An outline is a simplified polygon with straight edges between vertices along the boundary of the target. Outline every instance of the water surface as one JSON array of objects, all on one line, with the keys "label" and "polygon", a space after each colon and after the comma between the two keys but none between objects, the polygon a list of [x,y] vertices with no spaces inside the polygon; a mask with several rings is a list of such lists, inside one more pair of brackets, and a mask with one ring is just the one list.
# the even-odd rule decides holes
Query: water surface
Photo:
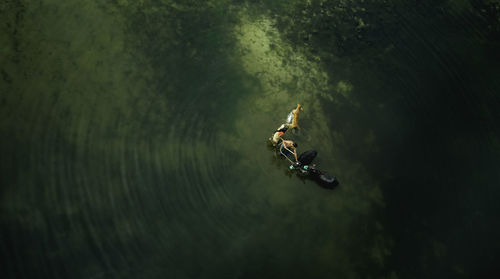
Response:
[{"label": "water surface", "polygon": [[[6,278],[354,278],[485,278],[500,273],[495,261],[500,247],[498,214],[500,151],[498,119],[500,5],[494,1],[305,1],[113,1],[71,1],[47,0],[35,2],[6,1],[0,4],[1,42],[0,80],[1,208],[0,212],[2,275]],[[338,177],[342,184],[333,190],[323,189],[312,181],[300,179],[287,170],[287,162],[274,155],[265,142],[298,102],[305,107],[300,119],[301,129],[286,135],[299,143],[299,151],[318,150],[317,164]]]}]

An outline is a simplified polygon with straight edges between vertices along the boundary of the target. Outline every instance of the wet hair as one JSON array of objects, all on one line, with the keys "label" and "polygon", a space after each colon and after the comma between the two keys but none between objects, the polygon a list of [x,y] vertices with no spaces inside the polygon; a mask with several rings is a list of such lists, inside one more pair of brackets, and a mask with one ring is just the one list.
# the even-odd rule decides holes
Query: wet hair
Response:
[{"label": "wet hair", "polygon": [[293,145],[295,147],[299,146],[298,145],[298,144],[294,142]]}]

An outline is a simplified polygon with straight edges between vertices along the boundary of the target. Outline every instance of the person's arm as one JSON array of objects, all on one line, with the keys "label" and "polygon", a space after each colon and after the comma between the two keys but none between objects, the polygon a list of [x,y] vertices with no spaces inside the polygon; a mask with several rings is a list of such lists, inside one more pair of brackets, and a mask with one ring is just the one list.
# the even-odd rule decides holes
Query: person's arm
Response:
[{"label": "person's arm", "polygon": [[294,148],[294,156],[297,163],[298,161],[298,160],[296,148]]}]

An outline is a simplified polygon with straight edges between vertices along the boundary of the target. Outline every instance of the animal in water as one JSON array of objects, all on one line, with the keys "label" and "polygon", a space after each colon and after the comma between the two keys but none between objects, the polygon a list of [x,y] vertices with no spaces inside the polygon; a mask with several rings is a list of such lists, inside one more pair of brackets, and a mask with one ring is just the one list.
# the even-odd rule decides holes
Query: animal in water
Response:
[{"label": "animal in water", "polygon": [[302,109],[303,111],[303,107],[299,104],[297,104],[297,107],[291,111],[287,118],[287,123],[290,124],[290,127],[300,129],[298,122],[299,118],[299,114]]}]

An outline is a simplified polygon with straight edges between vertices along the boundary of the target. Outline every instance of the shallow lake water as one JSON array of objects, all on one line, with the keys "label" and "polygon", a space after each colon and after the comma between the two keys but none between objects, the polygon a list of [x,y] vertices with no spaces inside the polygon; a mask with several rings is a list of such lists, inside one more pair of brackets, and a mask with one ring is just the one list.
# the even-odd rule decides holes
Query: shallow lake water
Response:
[{"label": "shallow lake water", "polygon": [[[495,1],[282,1],[176,0],[108,1],[4,1],[0,5],[0,184],[0,272],[4,278],[494,278],[500,275],[498,264],[500,192],[499,68],[500,4]],[[298,151],[317,150],[316,165],[339,178],[340,186],[329,190],[288,170],[290,164],[269,148],[268,139],[298,103],[303,105],[298,130],[288,131],[285,137],[298,142]]]}]

